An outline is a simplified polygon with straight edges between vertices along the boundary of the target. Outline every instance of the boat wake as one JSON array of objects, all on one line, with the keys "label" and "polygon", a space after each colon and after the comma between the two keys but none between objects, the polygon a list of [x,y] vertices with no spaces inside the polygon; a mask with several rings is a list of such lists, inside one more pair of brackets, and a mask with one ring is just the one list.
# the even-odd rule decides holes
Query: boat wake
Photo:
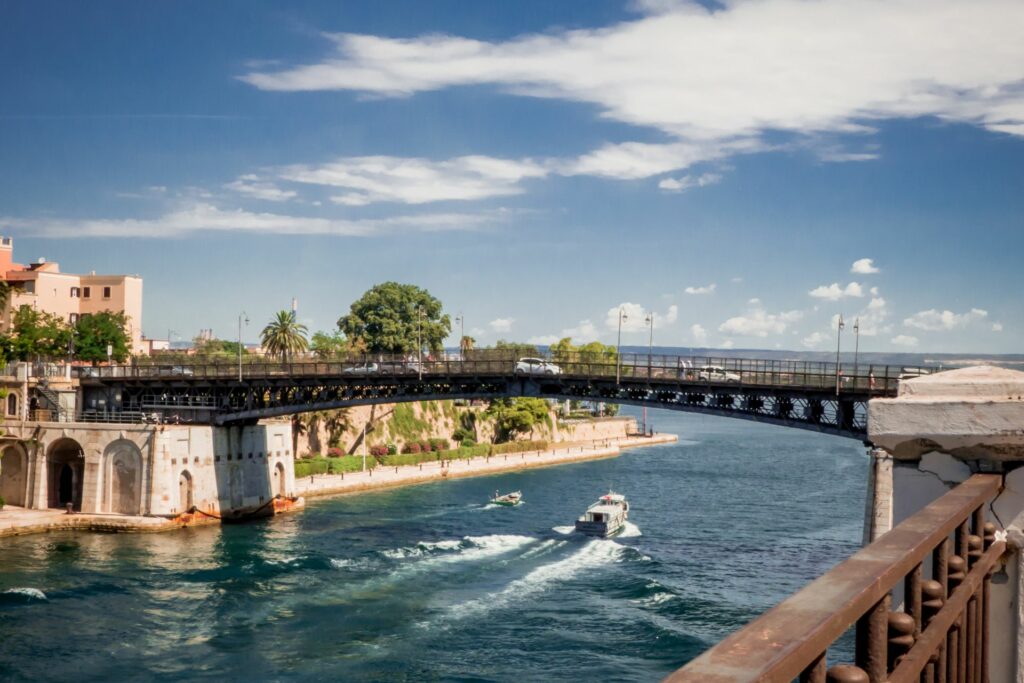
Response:
[{"label": "boat wake", "polygon": [[575,527],[570,525],[568,526],[557,526],[552,528],[553,531],[560,534],[566,535],[570,534],[574,532]]},{"label": "boat wake", "polygon": [[638,537],[642,535],[640,528],[636,524],[626,521],[623,530],[617,536],[620,538],[629,538]]},{"label": "boat wake", "polygon": [[5,590],[0,594],[0,598],[4,598],[0,602],[17,603],[26,603],[34,601],[44,601],[48,600],[47,596],[40,590],[32,587],[16,587]]}]

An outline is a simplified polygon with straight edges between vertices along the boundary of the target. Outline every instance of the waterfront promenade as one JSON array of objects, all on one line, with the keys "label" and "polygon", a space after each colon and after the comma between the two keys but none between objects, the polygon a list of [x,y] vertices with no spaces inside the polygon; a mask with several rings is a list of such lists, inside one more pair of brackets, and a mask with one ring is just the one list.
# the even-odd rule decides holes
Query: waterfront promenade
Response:
[{"label": "waterfront promenade", "polygon": [[486,475],[618,456],[623,449],[677,442],[677,435],[657,433],[651,436],[640,436],[601,440],[593,443],[560,445],[547,450],[422,463],[418,465],[379,467],[372,470],[329,475],[319,474],[295,479],[296,494],[307,498],[312,497],[352,493],[460,478]]}]

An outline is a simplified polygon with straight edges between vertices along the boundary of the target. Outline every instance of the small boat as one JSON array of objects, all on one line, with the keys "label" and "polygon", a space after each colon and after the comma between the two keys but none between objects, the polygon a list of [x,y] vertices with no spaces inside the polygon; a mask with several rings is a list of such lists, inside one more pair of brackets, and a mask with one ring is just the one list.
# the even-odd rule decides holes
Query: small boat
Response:
[{"label": "small boat", "polygon": [[519,504],[522,499],[522,495],[520,491],[511,492],[500,496],[498,491],[495,491],[494,497],[490,501],[490,503],[503,506],[514,506]]},{"label": "small boat", "polygon": [[606,538],[616,535],[624,529],[628,517],[629,505],[623,495],[608,491],[610,492],[600,497],[598,501],[588,507],[584,515],[575,522],[575,530],[586,535]]}]

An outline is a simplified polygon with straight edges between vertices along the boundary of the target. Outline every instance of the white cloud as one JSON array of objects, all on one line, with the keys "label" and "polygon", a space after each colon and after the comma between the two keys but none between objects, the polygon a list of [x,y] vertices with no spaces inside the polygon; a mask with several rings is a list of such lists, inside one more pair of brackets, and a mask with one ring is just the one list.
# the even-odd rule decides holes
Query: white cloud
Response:
[{"label": "white cloud", "polygon": [[747,303],[751,306],[758,306],[761,304],[761,300],[759,298],[755,297],[750,299],[749,299]]},{"label": "white cloud", "polygon": [[200,233],[251,233],[297,235],[369,236],[405,232],[429,232],[476,229],[495,220],[492,214],[425,214],[361,220],[335,219],[252,212],[239,209],[227,210],[208,203],[199,202],[187,204],[155,218],[145,219],[86,219],[36,218],[32,219],[2,218],[0,222],[39,238],[135,237],[140,238],[170,238]]},{"label": "white cloud", "polygon": [[257,199],[277,202],[290,200],[297,196],[296,191],[283,190],[272,183],[261,180],[258,176],[251,174],[246,174],[231,182],[224,185],[224,187],[244,195]]},{"label": "white cloud", "polygon": [[654,328],[658,329],[676,322],[678,315],[678,307],[674,304],[669,306],[665,313],[660,313],[649,311],[639,304],[626,302],[607,310],[605,321],[605,327],[611,331],[618,331],[619,315],[620,308],[624,314],[621,328],[623,332],[636,332],[648,329],[647,316],[654,314]]},{"label": "white cloud", "polygon": [[755,306],[744,315],[731,318],[722,323],[717,330],[724,334],[738,336],[750,336],[763,338],[773,334],[782,334],[786,329],[788,325],[802,318],[803,312],[795,310],[773,314],[767,312],[759,306]]},{"label": "white cloud", "polygon": [[757,138],[767,130],[817,135],[869,131],[865,123],[874,119],[930,116],[979,125],[1011,135],[1024,135],[1024,45],[1018,30],[1024,23],[1024,3],[1007,0],[976,0],[967,5],[960,0],[762,0],[758,2],[728,2],[709,10],[693,2],[673,3],[663,0],[639,0],[650,11],[634,20],[592,29],[561,29],[494,42],[434,34],[410,39],[348,34],[327,35],[335,49],[316,63],[272,70],[262,67],[240,78],[260,89],[284,91],[349,90],[391,97],[463,85],[495,84],[516,95],[559,99],[595,104],[607,119],[655,129],[688,144]]},{"label": "white cloud", "polygon": [[886,300],[878,295],[870,300],[869,304],[854,317],[854,321],[859,325],[859,335],[871,337],[890,332],[891,328],[887,323],[889,313]]},{"label": "white cloud", "polygon": [[511,330],[514,319],[508,318],[499,318],[489,322],[488,324],[492,331],[499,333],[505,333]]},{"label": "white cloud", "polygon": [[1003,330],[1003,324],[999,322],[994,322],[992,325],[992,331],[995,332],[1002,332]]},{"label": "white cloud", "polygon": [[694,344],[699,345],[703,345],[707,343],[707,330],[701,325],[696,323],[690,326],[690,331]]},{"label": "white cloud", "polygon": [[736,276],[738,277],[733,277],[729,280],[733,283],[741,283],[745,282],[743,277],[740,277]]},{"label": "white cloud", "polygon": [[684,289],[686,294],[697,295],[710,294],[714,292],[716,288],[716,283],[710,283],[709,285],[703,286],[689,286]]},{"label": "white cloud", "polygon": [[963,314],[957,314],[947,310],[939,311],[934,309],[918,312],[903,321],[905,326],[930,331],[946,331],[965,326],[975,321],[983,319],[989,314],[984,310],[975,308]]},{"label": "white cloud", "polygon": [[855,282],[849,282],[844,289],[839,283],[833,283],[829,285],[822,285],[810,291],[809,296],[833,301],[848,297],[863,297],[863,289],[859,283]]},{"label": "white cloud", "polygon": [[916,347],[919,341],[916,337],[907,335],[898,335],[890,340],[892,344],[897,346],[912,347]]},{"label": "white cloud", "polygon": [[659,182],[658,187],[663,190],[671,192],[682,192],[694,187],[703,187],[715,184],[721,181],[723,175],[715,173],[706,173],[699,176],[686,175],[679,178],[665,178]]},{"label": "white cloud", "polygon": [[854,262],[851,267],[850,272],[857,274],[874,274],[881,271],[873,264],[873,259],[869,258],[863,258]]},{"label": "white cloud", "polygon": [[822,343],[830,339],[828,336],[820,332],[814,332],[802,340],[803,345],[808,348],[816,348],[820,347]]},{"label": "white cloud", "polygon": [[598,340],[599,333],[595,325],[588,319],[579,322],[577,326],[563,329],[558,334],[533,336],[526,341],[531,344],[544,345],[551,345],[567,337],[572,339],[575,344],[583,344]]},{"label": "white cloud", "polygon": [[732,349],[735,345],[733,340],[724,340],[720,345],[721,348],[726,349]]},{"label": "white cloud", "polygon": [[319,166],[293,165],[279,169],[279,177],[283,180],[345,189],[346,193],[330,197],[334,203],[351,206],[361,206],[378,202],[392,202],[415,204],[451,200],[474,200],[519,194],[523,191],[520,184],[524,179],[544,177],[550,171],[541,164],[528,159],[514,160],[482,156],[465,156],[441,161],[387,156],[344,157]]}]

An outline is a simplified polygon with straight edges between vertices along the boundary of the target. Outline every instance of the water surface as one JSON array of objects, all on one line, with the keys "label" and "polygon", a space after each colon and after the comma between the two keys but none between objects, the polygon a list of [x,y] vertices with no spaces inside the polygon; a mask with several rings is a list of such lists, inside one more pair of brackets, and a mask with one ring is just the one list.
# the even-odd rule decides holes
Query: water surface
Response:
[{"label": "water surface", "polygon": [[[680,434],[679,444],[627,451],[620,458],[314,501],[305,512],[251,524],[150,535],[55,534],[0,540],[0,680],[321,680],[358,681],[657,680],[853,552],[860,543],[867,458],[856,441],[730,419],[650,411],[656,429]],[[567,532],[575,517],[610,486],[627,495],[632,505],[630,529],[615,540],[584,539]],[[494,490],[522,489],[526,503],[514,509],[486,505]]]}]

